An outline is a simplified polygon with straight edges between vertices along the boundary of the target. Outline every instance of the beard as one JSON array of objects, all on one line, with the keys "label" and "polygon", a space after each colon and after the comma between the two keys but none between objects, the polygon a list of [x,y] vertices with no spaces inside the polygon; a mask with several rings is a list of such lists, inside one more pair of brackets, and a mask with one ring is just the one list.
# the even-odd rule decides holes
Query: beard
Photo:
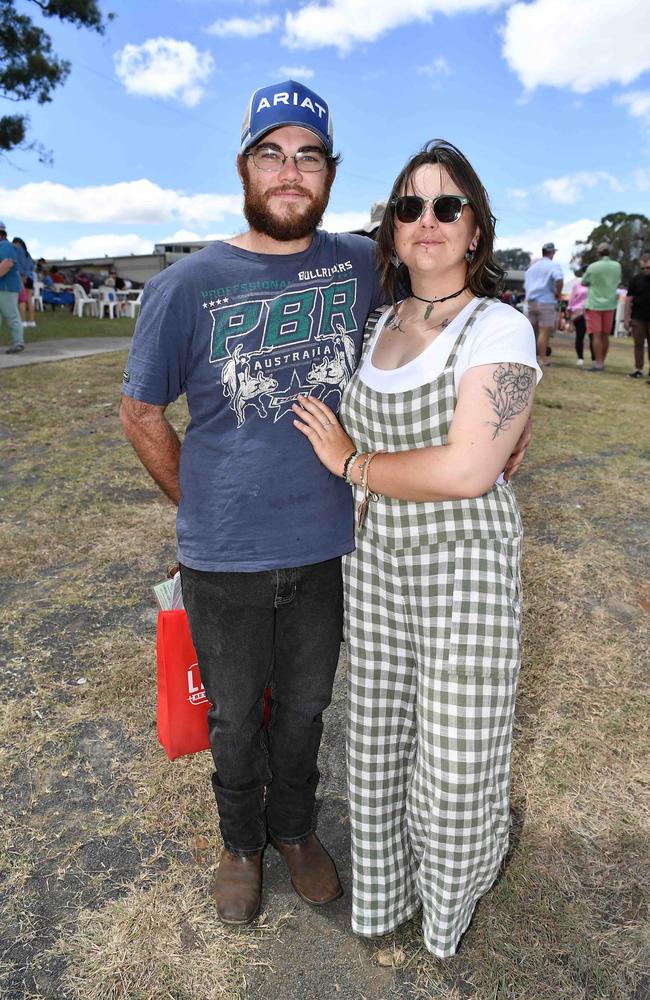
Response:
[{"label": "beard", "polygon": [[[319,195],[315,195],[299,185],[293,184],[280,185],[262,192],[254,188],[247,168],[242,173],[244,192],[244,215],[251,229],[279,241],[291,241],[303,239],[313,234],[320,224],[329,200],[329,192],[334,178],[328,174],[323,190]],[[273,213],[269,206],[270,197],[284,190],[295,191],[305,196],[308,200],[307,206],[286,205],[286,214],[281,216]]]}]

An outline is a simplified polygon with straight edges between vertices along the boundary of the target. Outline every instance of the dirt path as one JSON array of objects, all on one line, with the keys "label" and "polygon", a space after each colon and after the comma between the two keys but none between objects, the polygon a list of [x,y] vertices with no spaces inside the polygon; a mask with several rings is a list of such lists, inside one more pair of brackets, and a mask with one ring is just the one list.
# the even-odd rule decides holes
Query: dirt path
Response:
[{"label": "dirt path", "polygon": [[321,806],[318,817],[319,835],[336,859],[345,894],[342,899],[324,908],[312,908],[302,902],[291,888],[283,861],[270,847],[265,854],[265,917],[279,930],[265,942],[264,954],[269,968],[259,968],[247,977],[246,996],[258,1000],[303,1000],[314,997],[347,1000],[382,1000],[405,995],[402,989],[408,978],[408,972],[395,974],[392,969],[380,967],[374,957],[379,949],[379,942],[365,942],[351,934],[350,926],[350,889],[351,885],[349,835],[345,789],[345,657],[343,653],[336,680],[333,702],[326,715],[326,726],[319,761],[321,773]]}]

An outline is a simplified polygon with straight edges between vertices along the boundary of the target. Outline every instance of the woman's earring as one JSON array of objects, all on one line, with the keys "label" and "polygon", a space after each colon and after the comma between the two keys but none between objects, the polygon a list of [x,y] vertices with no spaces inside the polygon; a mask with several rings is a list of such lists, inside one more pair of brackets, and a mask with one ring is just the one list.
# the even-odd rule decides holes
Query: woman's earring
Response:
[{"label": "woman's earring", "polygon": [[476,250],[478,245],[478,242],[475,238],[471,243],[465,255],[465,259],[467,263],[471,264],[474,258]]},{"label": "woman's earring", "polygon": [[396,269],[398,269],[402,263],[402,262],[398,255],[394,251],[390,258],[392,266]]}]

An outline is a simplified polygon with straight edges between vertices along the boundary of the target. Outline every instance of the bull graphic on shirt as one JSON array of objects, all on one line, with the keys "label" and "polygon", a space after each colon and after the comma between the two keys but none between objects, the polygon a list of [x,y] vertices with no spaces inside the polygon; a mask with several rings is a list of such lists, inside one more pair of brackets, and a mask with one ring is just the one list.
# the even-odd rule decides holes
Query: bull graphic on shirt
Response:
[{"label": "bull graphic on shirt", "polygon": [[250,356],[242,353],[242,345],[238,344],[229,360],[224,364],[221,373],[221,381],[224,388],[224,395],[230,399],[230,405],[237,417],[237,426],[241,427],[245,420],[245,410],[247,406],[253,406],[261,418],[267,417],[267,411],[261,398],[265,394],[272,394],[278,386],[277,380],[261,371],[253,376],[250,370]]},{"label": "bull graphic on shirt", "polygon": [[343,326],[336,324],[336,335],[316,336],[315,340],[321,342],[330,342],[332,353],[318,362],[314,362],[306,377],[306,383],[312,387],[310,394],[322,399],[329,394],[332,387],[336,387],[339,403],[344,388],[348,383],[355,368],[356,354],[354,340],[345,330]]},{"label": "bull graphic on shirt", "polygon": [[289,414],[298,394],[315,396],[337,410],[344,388],[349,382],[356,365],[356,349],[353,335],[357,330],[354,308],[356,300],[356,279],[348,279],[327,285],[286,291],[271,299],[263,298],[228,304],[209,309],[212,322],[209,363],[221,366],[220,378],[225,398],[236,416],[238,429],[244,425],[249,407],[253,407],[262,420],[271,415],[274,423]]}]

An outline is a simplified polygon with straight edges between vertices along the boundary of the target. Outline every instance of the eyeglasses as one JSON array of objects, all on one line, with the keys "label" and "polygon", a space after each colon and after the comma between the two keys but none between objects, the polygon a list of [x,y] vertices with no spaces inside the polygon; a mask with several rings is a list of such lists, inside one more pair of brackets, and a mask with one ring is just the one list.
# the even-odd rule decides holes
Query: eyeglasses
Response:
[{"label": "eyeglasses", "polygon": [[419,196],[409,195],[391,198],[389,204],[394,209],[396,217],[400,222],[409,224],[417,222],[425,212],[427,205],[431,205],[434,216],[439,222],[449,224],[460,220],[464,206],[470,204],[469,198],[463,196],[449,195],[440,195],[432,199],[425,199]]},{"label": "eyeglasses", "polygon": [[324,150],[314,149],[299,150],[294,156],[284,154],[281,150],[268,146],[260,146],[250,152],[245,152],[244,156],[252,158],[253,162],[258,169],[267,172],[279,172],[288,159],[293,159],[296,167],[300,172],[316,172],[324,169],[328,161],[328,157]]}]

